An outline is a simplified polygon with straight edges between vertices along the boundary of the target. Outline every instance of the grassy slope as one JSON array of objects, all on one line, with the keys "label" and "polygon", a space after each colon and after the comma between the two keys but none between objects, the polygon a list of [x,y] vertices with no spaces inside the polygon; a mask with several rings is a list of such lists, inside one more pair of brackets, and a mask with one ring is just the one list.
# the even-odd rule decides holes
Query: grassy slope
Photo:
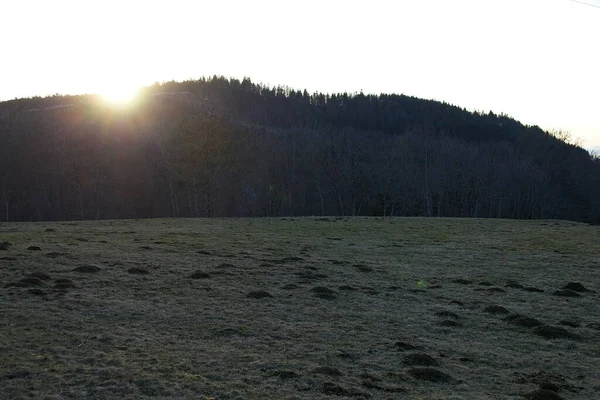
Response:
[{"label": "grassy slope", "polygon": [[[52,394],[65,398],[180,398],[249,399],[388,398],[514,398],[536,389],[541,378],[559,385],[564,399],[589,399],[599,395],[600,325],[600,228],[571,222],[446,219],[301,219],[212,219],[0,224],[0,241],[12,243],[0,256],[0,398],[37,398]],[[562,326],[579,337],[570,339],[546,339],[532,334],[533,328],[516,327],[482,309],[494,303],[554,326],[564,319],[582,324],[577,328]],[[427,353],[440,364],[435,368],[452,376],[453,381],[444,383],[415,380],[402,360],[413,353]],[[53,289],[53,280],[35,288],[3,287],[35,271],[48,273],[52,279],[71,279],[77,287],[64,291]],[[575,298],[552,296],[553,291],[574,280],[595,291]],[[461,327],[444,327],[435,312],[447,310],[458,314]],[[510,280],[545,290],[541,293],[503,287]],[[318,298],[311,290],[319,285],[334,290],[334,299]],[[80,273],[71,271],[80,265],[96,265],[102,269],[96,273]],[[245,296],[255,290],[267,290],[274,298],[253,299]],[[398,340],[422,347],[415,351],[399,351]],[[132,266],[149,270],[147,276],[127,273]],[[206,279],[189,279],[197,269],[211,274]],[[506,292],[491,292],[484,280]],[[473,281],[467,285],[454,282],[458,277]],[[28,246],[39,246],[41,251],[27,250]],[[465,305],[450,304],[455,299]]]}]

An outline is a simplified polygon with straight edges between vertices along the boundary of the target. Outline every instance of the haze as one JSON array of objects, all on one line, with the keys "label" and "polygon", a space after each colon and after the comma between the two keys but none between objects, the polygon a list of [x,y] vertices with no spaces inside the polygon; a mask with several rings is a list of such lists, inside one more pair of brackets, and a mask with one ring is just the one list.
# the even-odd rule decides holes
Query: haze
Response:
[{"label": "haze", "polygon": [[570,131],[587,148],[600,148],[600,60],[597,49],[600,36],[600,7],[600,0],[586,0],[589,5],[567,0],[511,0],[500,2],[466,0],[444,1],[239,1],[174,1],[74,1],[59,0],[3,3],[0,30],[3,39],[3,60],[0,72],[0,100],[58,93],[63,94],[101,93],[112,88],[133,88],[159,81],[194,79],[215,74],[236,77],[250,76],[254,81],[322,92],[363,91],[367,93],[393,92],[444,101],[470,109],[505,113],[527,124]]}]

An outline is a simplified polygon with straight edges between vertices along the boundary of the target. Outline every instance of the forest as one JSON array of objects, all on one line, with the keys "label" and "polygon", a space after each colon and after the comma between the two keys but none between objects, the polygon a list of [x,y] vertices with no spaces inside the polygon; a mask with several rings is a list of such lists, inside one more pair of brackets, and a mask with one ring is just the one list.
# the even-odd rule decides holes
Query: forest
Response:
[{"label": "forest", "polygon": [[283,86],[271,87],[243,80],[215,76],[191,81],[158,83],[143,89],[132,107],[113,107],[94,95],[36,97],[0,102],[0,221],[26,221],[172,217],[277,217],[331,215],[354,216],[410,216],[534,219],[562,219],[600,223],[600,159],[560,135],[522,124],[507,115],[468,111],[454,105],[397,94],[312,94]]}]

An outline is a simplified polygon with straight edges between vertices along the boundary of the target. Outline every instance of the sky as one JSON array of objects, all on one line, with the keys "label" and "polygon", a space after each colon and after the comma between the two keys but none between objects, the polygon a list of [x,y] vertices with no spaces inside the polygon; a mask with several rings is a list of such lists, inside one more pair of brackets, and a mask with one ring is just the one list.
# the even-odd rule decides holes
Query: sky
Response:
[{"label": "sky", "polygon": [[286,0],[220,1],[54,0],[1,1],[0,29],[2,60],[0,64],[0,100],[56,94],[107,93],[132,90],[155,82],[194,79],[215,74],[240,78],[247,76],[256,82],[324,92],[398,93],[443,101],[473,110],[508,114],[526,124],[538,125],[544,129],[569,131],[585,148],[600,148],[600,0],[582,0],[590,6],[571,0],[368,0]]}]

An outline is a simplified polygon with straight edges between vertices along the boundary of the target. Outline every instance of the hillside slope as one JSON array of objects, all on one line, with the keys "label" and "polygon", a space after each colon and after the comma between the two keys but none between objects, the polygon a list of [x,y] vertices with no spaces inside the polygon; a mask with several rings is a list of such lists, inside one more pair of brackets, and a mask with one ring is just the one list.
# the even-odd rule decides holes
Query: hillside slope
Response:
[{"label": "hillside slope", "polygon": [[163,83],[144,89],[136,106],[126,109],[112,108],[94,96],[57,96],[0,102],[0,216],[6,221],[154,217],[338,215],[393,215],[508,218],[555,218],[595,222],[600,220],[600,162],[581,148],[565,143],[537,127],[528,127],[504,115],[473,113],[452,105],[400,95],[310,94],[283,87],[270,88],[244,81],[216,77],[196,81]]}]

